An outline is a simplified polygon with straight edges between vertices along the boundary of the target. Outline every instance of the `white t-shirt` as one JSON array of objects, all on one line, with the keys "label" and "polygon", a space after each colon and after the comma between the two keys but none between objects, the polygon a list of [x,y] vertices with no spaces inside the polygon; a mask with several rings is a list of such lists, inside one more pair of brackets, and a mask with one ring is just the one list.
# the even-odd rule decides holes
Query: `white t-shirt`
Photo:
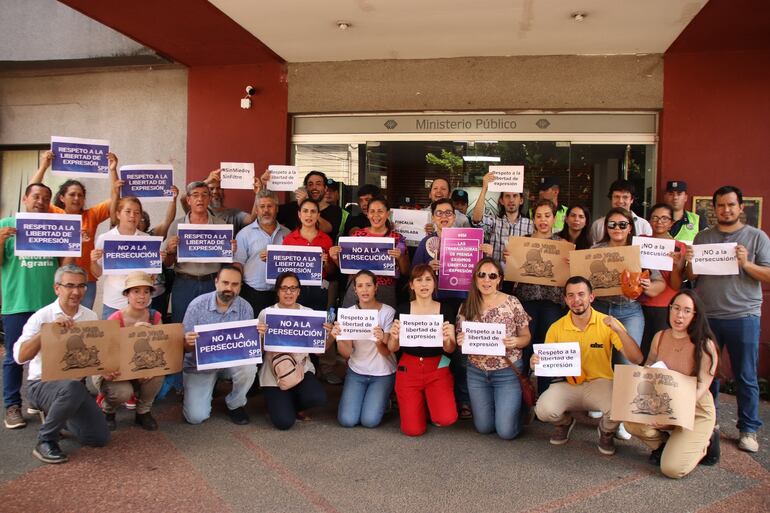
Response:
[{"label": "white t-shirt", "polygon": [[[122,294],[125,287],[125,280],[129,274],[121,274],[119,275],[102,275],[100,279],[103,281],[103,304],[115,309],[121,309],[127,306],[127,297]],[[100,235],[97,239],[95,246],[96,249],[104,249],[104,236],[112,236],[131,237],[131,235],[121,235],[116,227]],[[159,296],[164,292],[164,288],[159,281],[159,275],[154,275],[154,290],[152,294],[153,298]],[[146,233],[137,230],[132,236],[147,236]],[[103,258],[98,262],[102,267],[104,263]]]},{"label": "white t-shirt", "polygon": [[[263,360],[264,364],[259,367],[258,375],[259,381],[261,387],[277,387],[278,385],[276,378],[272,370],[272,365],[269,364],[274,353],[268,352],[263,353]],[[315,369],[309,357],[309,353],[296,353],[291,355],[297,360],[305,358],[304,369],[305,373],[310,372],[315,374]],[[258,316],[259,322],[265,322],[266,316],[266,309],[263,309]],[[297,304],[297,309],[310,310],[310,308]],[[280,308],[278,302],[271,308]]]},{"label": "white t-shirt", "polygon": [[[392,374],[396,372],[396,356],[392,354],[384,356],[377,350],[376,343],[370,340],[352,341],[353,351],[348,361],[349,368],[358,374],[372,376],[384,376]],[[388,305],[382,304],[378,313],[378,323],[385,333],[388,333],[395,317],[395,309]],[[357,308],[356,305],[351,308]]]},{"label": "white t-shirt", "polygon": [[[63,313],[58,298],[54,302],[39,310],[29,318],[23,328],[21,335],[15,344],[13,350],[13,358],[18,364],[22,365],[27,362],[20,361],[20,352],[24,343],[32,338],[39,333],[43,324],[54,322],[57,316]],[[27,379],[30,381],[41,379],[41,356],[39,351],[38,354],[29,362]],[[80,305],[78,311],[73,317],[74,322],[94,321],[98,320],[98,316],[92,310]]]}]

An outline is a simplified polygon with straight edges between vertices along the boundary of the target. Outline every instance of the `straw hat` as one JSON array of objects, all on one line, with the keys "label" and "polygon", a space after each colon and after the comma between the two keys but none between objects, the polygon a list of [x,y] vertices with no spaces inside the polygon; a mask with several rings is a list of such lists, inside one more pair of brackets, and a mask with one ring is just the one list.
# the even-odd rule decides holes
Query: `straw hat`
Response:
[{"label": "straw hat", "polygon": [[128,274],[126,279],[123,294],[126,295],[130,289],[135,287],[146,286],[151,288],[151,292],[155,290],[154,283],[154,279],[148,274],[144,272],[140,271],[135,271]]}]

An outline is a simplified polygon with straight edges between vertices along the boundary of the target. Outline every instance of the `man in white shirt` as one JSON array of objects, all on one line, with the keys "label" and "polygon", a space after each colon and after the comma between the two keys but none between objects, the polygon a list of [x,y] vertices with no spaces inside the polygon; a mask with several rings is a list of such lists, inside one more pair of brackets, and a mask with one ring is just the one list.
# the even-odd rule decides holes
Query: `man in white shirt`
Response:
[{"label": "man in white shirt", "polygon": [[78,380],[41,381],[41,328],[43,324],[54,322],[65,328],[70,328],[78,322],[99,320],[97,315],[91,310],[81,305],[87,286],[87,273],[76,265],[64,265],[55,272],[54,287],[57,300],[34,313],[24,326],[20,337],[14,347],[14,358],[19,365],[28,362],[28,397],[31,405],[46,415],[38,435],[38,442],[33,451],[33,456],[46,463],[65,463],[68,459],[59,447],[60,431],[66,426],[83,445],[100,447],[108,443],[110,436],[105,417],[83,383]]},{"label": "man in white shirt", "polygon": [[[634,222],[636,236],[645,235],[652,235],[652,228],[648,221],[643,218],[638,216],[633,212],[631,207],[635,199],[635,186],[630,180],[620,179],[612,183],[610,187],[609,196],[612,208],[623,208],[631,212]],[[604,236],[604,216],[595,221],[592,225],[591,230],[591,240],[595,243],[600,242]]]}]

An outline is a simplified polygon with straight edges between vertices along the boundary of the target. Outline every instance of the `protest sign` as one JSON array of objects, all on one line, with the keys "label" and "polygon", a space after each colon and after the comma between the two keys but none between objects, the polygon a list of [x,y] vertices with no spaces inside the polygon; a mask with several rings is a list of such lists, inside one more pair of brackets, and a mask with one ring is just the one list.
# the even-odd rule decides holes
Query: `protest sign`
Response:
[{"label": "protest sign", "polygon": [[109,141],[103,140],[76,138],[51,136],[51,150],[53,154],[51,173],[55,175],[63,175],[67,177],[81,177],[108,178],[108,165]]},{"label": "protest sign", "polygon": [[338,245],[341,249],[339,255],[339,269],[342,274],[355,274],[361,270],[368,270],[376,275],[385,276],[395,276],[396,266],[396,261],[394,257],[388,254],[388,251],[394,249],[396,240],[392,237],[339,237]]},{"label": "protest sign", "polygon": [[339,308],[337,320],[340,326],[340,334],[335,338],[338,340],[369,340],[374,341],[373,330],[378,324],[378,311],[373,309],[343,308]]},{"label": "protest sign", "polygon": [[322,256],[323,252],[322,248],[315,246],[267,245],[266,272],[266,284],[274,285],[277,277],[284,272],[292,272],[296,273],[302,285],[318,286],[322,285],[322,271],[323,267]]},{"label": "protest sign", "polygon": [[42,324],[41,333],[41,358],[42,380],[47,381],[70,379],[78,379],[88,376],[105,374],[119,370],[119,346],[115,343],[120,329],[119,322],[114,320],[111,321],[91,321],[76,323],[71,329],[65,329],[55,323]]},{"label": "protest sign", "polygon": [[255,318],[251,320],[237,321],[200,325],[194,325],[194,331],[199,334],[195,344],[196,365],[198,370],[204,370],[225,368],[262,363],[262,355],[260,335],[257,329],[258,322]]},{"label": "protest sign", "polygon": [[140,379],[177,373],[182,370],[184,343],[183,325],[179,323],[147,326],[136,326],[119,329],[119,365],[120,373],[119,380]]},{"label": "protest sign", "polygon": [[15,256],[20,257],[36,256],[41,257],[81,257],[82,218],[80,215],[25,213],[16,213],[15,220],[16,233],[15,240]]},{"label": "protest sign", "polygon": [[511,236],[508,240],[507,248],[509,252],[505,264],[505,280],[514,282],[563,287],[570,275],[570,270],[567,261],[570,251],[574,250],[575,245],[566,241],[545,239],[529,237],[515,237]]},{"label": "protest sign", "polygon": [[267,308],[265,318],[267,329],[264,339],[264,347],[265,351],[281,353],[313,353],[320,354],[325,352],[327,333],[323,326],[327,319],[327,312],[299,309]]},{"label": "protest sign", "polygon": [[162,272],[160,249],[164,237],[146,236],[121,236],[112,235],[103,237],[103,262],[102,266],[104,275],[122,275],[134,271],[140,271],[150,274],[158,274]]},{"label": "protest sign", "polygon": [[585,250],[570,251],[570,276],[583,276],[591,282],[594,295],[598,297],[621,295],[620,277],[624,270],[635,272],[641,272],[639,246],[633,246],[610,247]]},{"label": "protest sign", "polygon": [[220,187],[223,189],[236,189],[253,190],[254,186],[255,171],[253,163],[242,163],[220,162]]},{"label": "protest sign", "polygon": [[552,377],[580,376],[582,372],[581,365],[581,357],[580,344],[577,342],[565,342],[561,343],[539,344],[533,344],[533,351],[540,357],[540,362],[534,366],[535,376]]},{"label": "protest sign", "polygon": [[472,355],[499,356],[505,356],[506,350],[503,341],[506,334],[506,328],[504,324],[500,323],[488,323],[463,321],[461,331],[464,335],[464,339],[462,345],[462,353]]},{"label": "protest sign", "polygon": [[481,258],[481,252],[480,247],[483,242],[483,229],[477,228],[443,228],[440,239],[440,256],[439,289],[445,290],[468,291],[473,279],[473,270],[476,264]]},{"label": "protest sign", "polygon": [[151,202],[169,201],[173,200],[173,192],[171,188],[173,184],[173,165],[147,164],[145,165],[129,165],[121,166],[119,172],[120,179],[124,182],[120,190],[121,197],[134,196],[140,199],[142,203]]},{"label": "protest sign", "polygon": [[694,423],[697,379],[693,376],[686,376],[670,369],[643,367],[632,365],[615,365],[612,394],[612,402],[610,418],[614,421],[627,421],[645,424],[674,425],[692,431]]},{"label": "protest sign", "polygon": [[505,192],[522,193],[524,182],[524,166],[497,166],[489,165],[489,172],[494,173],[495,179],[489,183],[488,192]]},{"label": "protest sign", "polygon": [[673,259],[670,255],[675,252],[676,242],[674,239],[666,239],[650,237],[639,237],[635,236],[632,240],[632,245],[640,247],[640,264],[642,268],[669,271],[673,270]]},{"label": "protest sign", "polygon": [[399,343],[401,347],[443,347],[443,315],[418,315],[404,314],[399,317],[400,322],[399,337]]},{"label": "protest sign", "polygon": [[183,223],[178,225],[178,233],[179,239],[177,257],[177,262],[197,262],[201,263],[218,262],[224,262],[229,263],[233,261],[233,251],[232,247],[233,233],[233,224],[187,224]]},{"label": "protest sign", "polygon": [[739,274],[739,268],[736,253],[736,249],[737,243],[708,244],[701,244],[693,245],[692,272],[697,275],[735,275]]},{"label": "protest sign", "polygon": [[430,211],[406,209],[391,209],[391,220],[393,224],[393,230],[404,237],[408,246],[417,247],[426,234],[425,226],[431,222],[431,215]]},{"label": "protest sign", "polygon": [[267,184],[267,189],[274,191],[282,191],[293,192],[302,185],[302,180],[299,174],[299,170],[297,166],[279,165],[271,165],[267,168],[270,173],[270,177]]}]

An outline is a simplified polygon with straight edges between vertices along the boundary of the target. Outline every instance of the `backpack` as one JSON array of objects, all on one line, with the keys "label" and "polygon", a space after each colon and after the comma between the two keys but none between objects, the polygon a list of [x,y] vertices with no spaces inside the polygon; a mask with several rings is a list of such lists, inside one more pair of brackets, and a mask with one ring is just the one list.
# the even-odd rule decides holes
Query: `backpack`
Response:
[{"label": "backpack", "polygon": [[288,353],[279,353],[274,355],[271,361],[271,368],[280,390],[288,390],[299,384],[304,378],[305,373],[304,368],[305,358],[297,361],[293,355]]}]

